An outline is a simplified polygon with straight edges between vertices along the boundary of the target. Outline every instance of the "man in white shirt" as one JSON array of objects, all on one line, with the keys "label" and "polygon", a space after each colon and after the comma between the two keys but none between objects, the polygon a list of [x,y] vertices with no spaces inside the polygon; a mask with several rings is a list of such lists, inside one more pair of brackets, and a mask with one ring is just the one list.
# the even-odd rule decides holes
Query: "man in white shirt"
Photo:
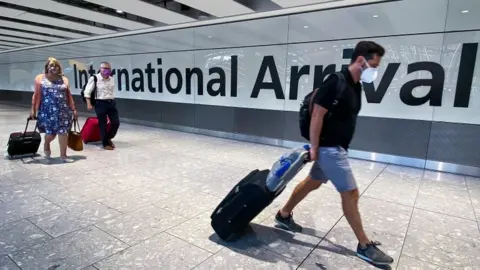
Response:
[{"label": "man in white shirt", "polygon": [[[85,88],[84,95],[86,99],[88,110],[96,109],[95,110],[99,123],[100,133],[102,141],[103,147],[106,150],[113,150],[115,146],[112,141],[116,134],[120,125],[118,111],[116,107],[116,102],[114,99],[114,92],[115,84],[114,79],[111,75],[111,65],[107,62],[102,62],[100,65],[100,72],[91,76]],[[95,88],[94,76],[97,78],[95,97],[95,103],[93,106],[92,103],[91,96],[92,92]],[[107,132],[107,115],[109,119],[111,127]]]}]

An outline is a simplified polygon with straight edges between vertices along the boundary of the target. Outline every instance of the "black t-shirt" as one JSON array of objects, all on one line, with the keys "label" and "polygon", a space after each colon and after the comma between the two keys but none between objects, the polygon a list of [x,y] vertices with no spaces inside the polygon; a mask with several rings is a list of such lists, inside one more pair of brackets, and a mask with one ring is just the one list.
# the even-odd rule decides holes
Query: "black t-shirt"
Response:
[{"label": "black t-shirt", "polygon": [[346,86],[341,97],[338,101],[337,105],[332,106],[337,97],[337,83],[339,79],[336,75],[330,75],[322,84],[319,88],[314,98],[315,103],[325,108],[329,111],[325,117],[320,137],[320,147],[340,146],[348,150],[351,141],[355,132],[356,120],[361,107],[361,93],[362,87],[360,82],[355,83],[348,69],[342,69],[346,82]]}]

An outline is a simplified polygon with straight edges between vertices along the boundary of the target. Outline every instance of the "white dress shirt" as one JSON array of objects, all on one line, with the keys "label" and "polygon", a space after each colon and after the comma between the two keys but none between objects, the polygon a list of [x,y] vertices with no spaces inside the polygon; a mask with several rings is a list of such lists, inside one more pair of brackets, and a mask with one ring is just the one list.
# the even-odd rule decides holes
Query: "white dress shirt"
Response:
[{"label": "white dress shirt", "polygon": [[[108,79],[104,79],[101,75],[101,74],[96,73],[98,74],[93,75],[97,77],[97,94],[95,98],[98,100],[105,100],[114,99],[114,92],[115,84],[114,79],[111,75]],[[93,77],[90,77],[85,88],[84,95],[84,97],[89,98],[91,97],[91,93],[93,89],[94,85],[94,81]]]}]

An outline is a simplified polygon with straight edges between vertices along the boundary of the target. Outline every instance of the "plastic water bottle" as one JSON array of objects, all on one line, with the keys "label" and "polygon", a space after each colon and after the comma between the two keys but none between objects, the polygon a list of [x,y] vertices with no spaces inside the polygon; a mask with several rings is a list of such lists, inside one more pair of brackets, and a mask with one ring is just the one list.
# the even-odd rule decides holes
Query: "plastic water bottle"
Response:
[{"label": "plastic water bottle", "polygon": [[307,145],[302,146],[304,147],[300,147],[292,150],[291,152],[287,153],[283,156],[285,159],[289,160],[291,164],[295,163],[299,157],[300,156],[306,151],[309,151],[311,146]]},{"label": "plastic water bottle", "polygon": [[[291,168],[297,162],[299,157],[306,151],[309,151],[310,148],[309,145],[305,145],[305,146],[291,150],[291,151],[285,154],[276,162],[273,165],[268,176],[267,175],[266,185],[270,192],[274,192],[278,190],[280,185],[286,180],[289,181],[292,179],[286,179],[284,177]],[[293,177],[294,175],[290,176]]]},{"label": "plastic water bottle", "polygon": [[278,160],[278,161],[274,163],[268,176],[267,177],[266,184],[268,189],[272,192],[276,191],[278,186],[281,181],[283,176],[288,169],[290,168],[291,164],[290,160],[286,159],[283,157]]}]

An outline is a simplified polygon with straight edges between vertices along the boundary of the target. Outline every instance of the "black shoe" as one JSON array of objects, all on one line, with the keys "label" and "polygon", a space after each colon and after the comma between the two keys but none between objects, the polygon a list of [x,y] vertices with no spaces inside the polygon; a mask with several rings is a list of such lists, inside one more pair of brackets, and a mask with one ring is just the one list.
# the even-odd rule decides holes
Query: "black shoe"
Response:
[{"label": "black shoe", "polygon": [[291,213],[287,218],[284,218],[280,213],[280,211],[278,211],[275,217],[275,222],[283,228],[294,232],[301,232],[303,228],[293,220],[293,217]]},{"label": "black shoe", "polygon": [[366,248],[361,248],[360,244],[358,244],[357,251],[357,256],[362,259],[370,263],[377,265],[386,265],[390,264],[394,262],[393,258],[392,258],[378,248],[377,246],[381,245],[381,243],[372,241],[372,242],[366,245]]}]

